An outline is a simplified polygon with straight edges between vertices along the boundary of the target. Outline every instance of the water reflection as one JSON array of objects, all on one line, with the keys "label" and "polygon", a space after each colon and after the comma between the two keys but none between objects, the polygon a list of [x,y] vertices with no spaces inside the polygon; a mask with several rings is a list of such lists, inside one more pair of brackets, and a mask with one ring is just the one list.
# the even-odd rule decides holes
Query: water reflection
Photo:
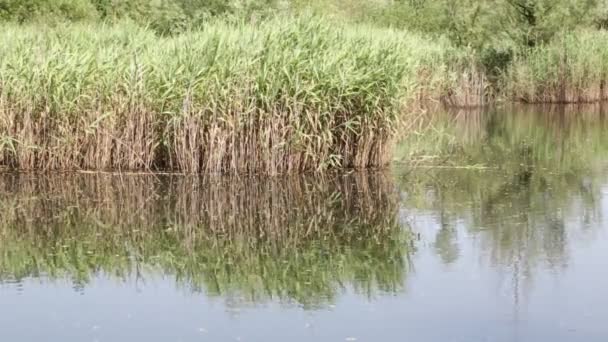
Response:
[{"label": "water reflection", "polygon": [[530,168],[543,168],[551,172],[565,172],[594,167],[601,163],[608,152],[608,142],[606,113],[608,109],[605,104],[580,106],[510,106],[498,108],[438,113],[427,118],[420,133],[409,135],[397,149],[397,159],[418,159],[422,165],[434,165],[466,167],[470,169],[487,167],[507,170],[525,180]]},{"label": "water reflection", "polygon": [[[434,118],[435,140],[441,148],[418,141],[414,147],[422,156],[435,154],[436,158],[423,160],[422,167],[442,159],[441,167],[416,169],[400,168],[397,172],[403,199],[402,206],[416,213],[412,215],[431,217],[435,229],[433,245],[437,256],[446,264],[457,262],[465,245],[474,244],[482,262],[498,270],[501,276],[508,282],[516,298],[529,287],[538,273],[561,273],[569,266],[572,248],[570,240],[583,234],[592,234],[603,226],[602,192],[607,183],[608,134],[603,105],[583,107],[526,107],[440,114]],[[420,229],[429,222],[425,221],[412,229]]]},{"label": "water reflection", "polygon": [[532,107],[438,114],[432,118],[432,130],[405,142],[399,150],[417,158],[417,164],[395,165],[391,174],[377,173],[267,179],[249,178],[204,179],[177,176],[45,175],[0,175],[0,304],[13,308],[0,315],[0,340],[62,340],[67,341],[168,340],[333,341],[411,340],[416,341],[605,341],[608,331],[604,321],[608,313],[608,277],[604,276],[608,247],[608,223],[603,217],[608,211],[608,139],[602,106],[588,109]]},{"label": "water reflection", "polygon": [[352,175],[319,178],[259,179],[225,179],[203,180],[198,178],[176,177],[84,175],[66,176],[4,175],[0,179],[0,277],[5,281],[18,281],[26,277],[70,278],[77,289],[85,286],[90,279],[101,275],[123,280],[133,278],[143,281],[150,272],[173,276],[179,286],[236,301],[255,303],[275,299],[311,307],[332,303],[343,288],[348,286],[367,296],[385,292],[393,293],[402,290],[408,268],[409,252],[408,233],[399,226],[396,213],[397,207],[394,185],[385,175]]}]

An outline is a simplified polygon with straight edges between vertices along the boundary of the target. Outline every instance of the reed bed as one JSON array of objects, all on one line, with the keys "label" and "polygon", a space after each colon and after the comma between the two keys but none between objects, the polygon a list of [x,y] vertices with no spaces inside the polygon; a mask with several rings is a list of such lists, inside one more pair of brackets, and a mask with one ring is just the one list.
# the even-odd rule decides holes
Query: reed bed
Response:
[{"label": "reed bed", "polygon": [[3,24],[0,34],[0,167],[27,170],[136,170],[212,174],[261,174],[272,175],[344,168],[373,168],[386,166],[391,160],[395,139],[415,132],[421,115],[440,103],[448,107],[481,107],[498,98],[529,102],[591,102],[608,98],[605,82],[608,71],[608,33],[594,32],[561,35],[550,43],[519,54],[503,73],[489,77],[474,49],[454,47],[446,38],[431,38],[393,29],[382,29],[364,25],[342,24],[318,17],[302,16],[269,18],[258,23],[216,20],[196,30],[173,36],[159,36],[143,27],[125,22],[110,25],[77,23],[52,26]]},{"label": "reed bed", "polygon": [[148,170],[211,174],[220,173],[281,174],[332,169],[381,167],[390,162],[395,133],[408,125],[413,116],[440,102],[451,106],[466,107],[484,105],[489,95],[489,86],[471,50],[455,48],[445,39],[432,39],[403,31],[337,23],[322,18],[305,16],[269,19],[256,24],[216,20],[199,29],[171,37],[159,37],[152,31],[127,22],[110,25],[75,23],[51,27],[4,25],[0,38],[0,165],[23,170]]},{"label": "reed bed", "polygon": [[535,48],[520,56],[513,62],[503,80],[506,96],[510,99],[531,103],[585,103],[601,101],[608,99],[608,90],[605,85],[608,78],[608,33],[604,31],[594,31],[590,32],[575,32],[562,34],[554,39],[549,43]]},{"label": "reed bed", "polygon": [[410,246],[409,234],[398,223],[396,192],[389,178],[380,174],[302,178],[244,179],[229,178],[204,180],[190,177],[114,176],[103,175],[41,176],[22,175],[0,177],[0,281],[19,281],[26,277],[46,277],[52,279],[71,279],[77,286],[85,286],[92,277],[103,276],[126,280],[161,274],[174,277],[178,285],[190,290],[260,302],[273,298],[310,306],[330,303],[345,286],[353,287],[362,294],[371,295],[402,290],[408,269]]},{"label": "reed bed", "polygon": [[439,76],[436,82],[438,83],[440,92],[437,96],[444,107],[451,108],[472,108],[485,106],[487,103],[491,103],[494,97],[494,93],[493,86],[489,79],[484,66],[480,62],[478,56],[474,50],[467,48],[457,48],[449,46],[444,52],[444,56],[442,62],[446,69],[443,75]]},{"label": "reed bed", "polygon": [[422,60],[440,59],[436,44],[405,32],[333,24],[315,17],[273,19],[257,24],[216,21],[198,30],[171,37],[159,37],[140,27],[126,23],[110,26],[74,24],[49,28],[4,25],[0,38],[0,164],[20,169],[170,170],[192,173],[235,173],[278,174],[337,168],[381,167],[390,161],[390,146],[403,109],[419,87],[416,77]]}]

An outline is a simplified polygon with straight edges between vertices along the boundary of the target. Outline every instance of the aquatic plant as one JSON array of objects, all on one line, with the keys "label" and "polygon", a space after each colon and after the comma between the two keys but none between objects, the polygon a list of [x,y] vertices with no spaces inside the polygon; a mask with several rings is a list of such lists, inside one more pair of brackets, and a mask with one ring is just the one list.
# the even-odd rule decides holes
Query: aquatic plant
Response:
[{"label": "aquatic plant", "polygon": [[608,34],[604,31],[579,31],[558,35],[551,42],[534,48],[515,58],[505,75],[502,82],[506,98],[531,103],[576,103],[595,102],[608,99],[608,90],[606,84],[608,77]]},{"label": "aquatic plant", "polygon": [[160,37],[135,25],[102,26],[81,24],[61,25],[43,30],[35,26],[4,26],[0,38],[0,164],[22,169],[171,170],[192,173],[253,173],[276,174],[344,167],[362,168],[384,166],[390,159],[390,146],[403,109],[411,102],[421,85],[420,71],[433,64],[442,75],[449,68],[442,63],[442,49],[436,44],[405,32],[360,26],[335,25],[315,17],[278,18],[255,25],[222,21],[216,21],[198,30],[173,37]]},{"label": "aquatic plant", "polygon": [[173,171],[186,173],[281,174],[344,168],[372,168],[386,166],[391,160],[395,138],[419,133],[420,115],[439,102],[450,107],[478,107],[498,98],[530,102],[592,102],[606,97],[605,79],[608,72],[608,36],[601,32],[558,35],[552,42],[521,51],[499,71],[490,72],[475,49],[454,46],[447,39],[422,36],[399,30],[378,28],[361,24],[344,24],[312,16],[289,17],[285,16],[254,23],[235,20],[212,20],[199,29],[165,37],[127,21],[116,24],[60,24],[47,26],[4,24],[0,37],[0,166],[26,170],[120,170]]}]

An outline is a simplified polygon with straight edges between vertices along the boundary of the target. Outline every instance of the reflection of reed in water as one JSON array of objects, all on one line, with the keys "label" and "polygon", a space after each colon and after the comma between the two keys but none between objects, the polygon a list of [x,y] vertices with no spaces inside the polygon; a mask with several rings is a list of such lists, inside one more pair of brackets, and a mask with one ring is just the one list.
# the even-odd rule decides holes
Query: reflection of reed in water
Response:
[{"label": "reflection of reed in water", "polygon": [[557,171],[568,170],[603,161],[602,156],[608,152],[608,135],[604,133],[608,128],[605,104],[593,105],[543,106],[510,106],[496,109],[468,111],[454,111],[429,115],[426,126],[416,135],[410,135],[397,147],[397,159],[418,161],[426,164],[446,166],[471,167],[485,166],[494,168],[517,167],[523,164],[533,167],[549,168]]},{"label": "reflection of reed in water", "polygon": [[244,297],[255,302],[277,297],[310,305],[331,302],[343,286],[352,286],[358,291],[370,296],[379,292],[393,292],[402,288],[408,261],[407,233],[398,225],[395,192],[388,178],[381,174],[367,175],[333,176],[320,179],[295,178],[263,180],[230,178],[203,180],[198,178],[170,177],[159,179],[149,176],[117,177],[98,175],[77,175],[66,177],[0,176],[0,277],[5,280],[18,280],[29,276],[68,277],[82,285],[99,273],[119,278],[140,277],[150,271],[174,275],[180,285],[195,290],[204,290],[213,295]]}]

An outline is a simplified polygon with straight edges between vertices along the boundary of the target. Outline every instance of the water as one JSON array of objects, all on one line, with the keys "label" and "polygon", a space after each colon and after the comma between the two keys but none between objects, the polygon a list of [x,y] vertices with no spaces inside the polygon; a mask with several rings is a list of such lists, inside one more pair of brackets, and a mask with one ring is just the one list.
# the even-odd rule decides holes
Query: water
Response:
[{"label": "water", "polygon": [[412,168],[397,164],[390,172],[358,173],[267,179],[245,178],[203,179],[199,177],[91,174],[5,174],[0,177],[0,327],[1,341],[543,341],[605,341],[608,336],[608,293],[608,277],[604,271],[608,263],[608,183],[608,139],[602,110],[508,110],[486,113],[453,113],[438,117],[438,135],[401,148],[402,153],[416,154],[424,167],[441,159],[443,168]]}]

